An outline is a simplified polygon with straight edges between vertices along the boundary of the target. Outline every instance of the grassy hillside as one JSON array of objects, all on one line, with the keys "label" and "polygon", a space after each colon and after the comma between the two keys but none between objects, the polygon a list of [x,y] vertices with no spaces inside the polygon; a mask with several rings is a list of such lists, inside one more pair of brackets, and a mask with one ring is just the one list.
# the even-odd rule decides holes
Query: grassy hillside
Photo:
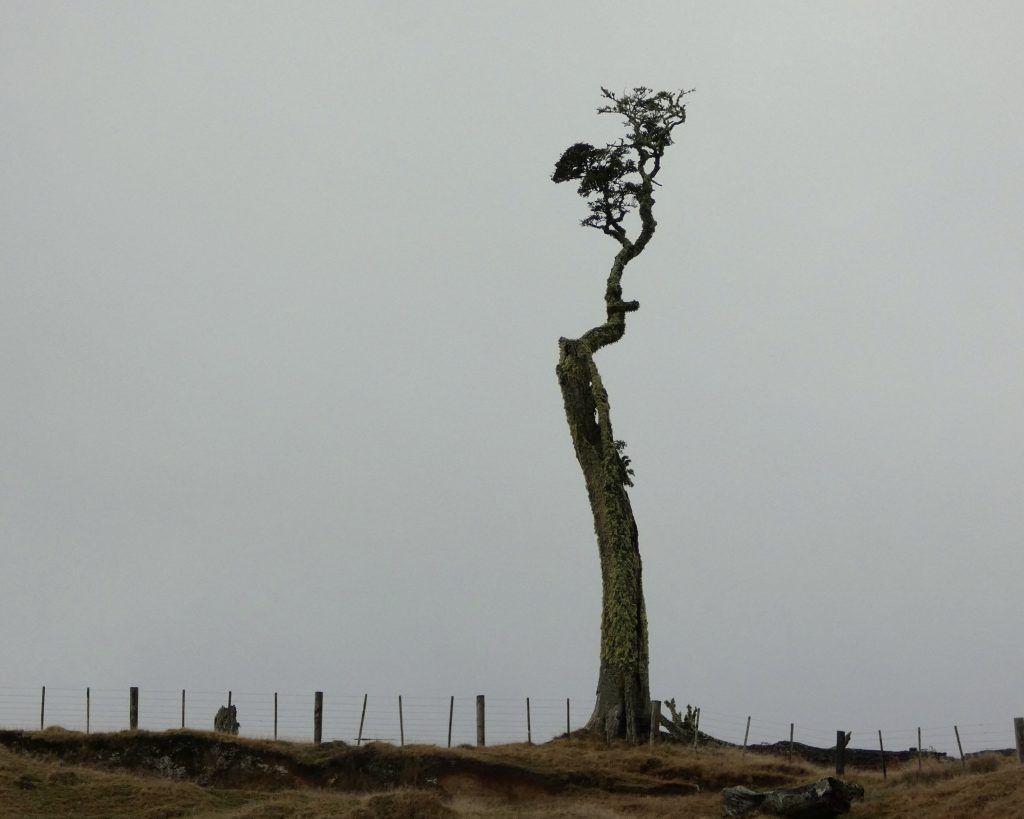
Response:
[{"label": "grassy hillside", "polygon": [[[50,730],[40,733],[0,731],[0,816],[49,817],[358,817],[362,819],[399,819],[417,817],[721,817],[720,788],[736,784],[765,788],[804,784],[829,772],[809,764],[728,749],[694,751],[672,745],[649,748],[608,747],[580,737],[539,746],[512,745],[483,749],[440,750],[431,746],[315,746],[234,739],[196,732],[124,733],[93,736]],[[966,772],[955,762],[929,762],[920,775],[915,763],[890,772],[887,782],[877,772],[852,770],[847,779],[863,784],[867,794],[850,815],[857,817],[929,817],[943,819],[1024,817],[1024,769],[1011,758],[992,756],[970,760]]]}]

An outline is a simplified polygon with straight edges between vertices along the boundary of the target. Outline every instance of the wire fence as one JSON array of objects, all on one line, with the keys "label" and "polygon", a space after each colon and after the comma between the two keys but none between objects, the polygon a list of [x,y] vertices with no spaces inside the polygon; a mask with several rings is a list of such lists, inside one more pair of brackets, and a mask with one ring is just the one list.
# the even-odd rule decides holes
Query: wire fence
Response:
[{"label": "wire fence", "polygon": [[885,751],[907,751],[919,748],[958,757],[961,750],[965,756],[983,752],[1013,748],[1015,744],[1013,719],[998,723],[988,722],[890,728],[876,727],[813,726],[800,723],[786,723],[757,718],[751,715],[740,715],[709,711],[701,708],[699,728],[701,732],[734,744],[754,746],[789,741],[792,733],[793,741],[825,750],[836,746],[837,729],[850,733],[849,748],[879,750],[879,730],[883,737]]},{"label": "wire fence", "polygon": [[[465,745],[477,743],[477,696],[420,697],[416,696],[382,696],[324,691],[322,703],[322,740],[352,743],[376,741],[397,744]],[[155,731],[185,728],[211,731],[218,708],[230,704],[236,706],[240,736],[307,742],[314,740],[314,693],[148,689],[138,689],[134,728]],[[72,731],[115,732],[133,728],[130,689],[0,687],[0,728],[31,730],[57,726]],[[485,698],[485,736],[487,745],[526,742],[540,743],[584,727],[593,707],[594,697]],[[1015,747],[1013,719],[998,723],[985,722],[881,729],[886,752],[919,748],[955,756]],[[699,732],[734,745],[753,747],[791,741],[822,749],[835,748],[837,728],[782,722],[700,708]],[[878,727],[842,728],[852,734],[848,748],[879,749]]]},{"label": "wire fence", "polygon": [[[477,696],[424,697],[401,696],[376,696],[323,691],[322,741],[449,745],[476,744],[477,735]],[[185,728],[212,731],[219,707],[235,705],[240,736],[306,742],[313,741],[315,693],[139,689],[135,728],[156,731]],[[0,728],[30,730],[54,727],[83,732],[113,732],[132,729],[131,689],[63,688],[45,687],[35,688],[0,686]],[[523,699],[486,697],[485,726],[487,744],[542,742],[584,727],[593,707],[594,699],[550,697]]]}]

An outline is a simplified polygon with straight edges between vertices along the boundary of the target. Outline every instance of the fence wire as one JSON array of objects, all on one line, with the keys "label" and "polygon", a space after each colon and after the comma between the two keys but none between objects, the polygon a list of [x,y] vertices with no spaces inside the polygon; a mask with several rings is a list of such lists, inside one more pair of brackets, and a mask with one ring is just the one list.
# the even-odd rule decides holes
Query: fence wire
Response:
[{"label": "fence wire", "polygon": [[[323,691],[322,741],[406,743],[446,746],[475,745],[477,737],[476,696],[433,697],[401,696],[401,711],[398,696],[379,696]],[[138,689],[138,729],[156,731],[179,729],[212,730],[218,708],[234,704],[241,737],[311,742],[314,734],[314,693]],[[68,688],[21,688],[0,686],[0,728],[28,730],[57,727],[72,731],[115,732],[130,729],[130,689]],[[530,697],[528,715],[527,698],[485,698],[485,737],[487,744],[543,742],[583,727],[593,706],[593,698]]]},{"label": "fence wire", "polygon": [[[448,745],[476,745],[476,696],[433,697],[403,696],[386,696],[323,691],[322,741],[365,742]],[[144,689],[139,689],[138,729],[160,731],[182,728],[212,730],[216,711],[230,702],[236,707],[240,736],[310,742],[314,731],[314,693]],[[130,697],[128,688],[36,688],[0,686],[0,728],[32,730],[58,726],[71,731],[114,732],[130,729]],[[485,737],[486,745],[527,742],[542,743],[584,726],[595,703],[592,697],[532,697],[528,698],[485,697]],[[964,755],[1015,747],[1012,719],[1000,723],[980,722],[941,726],[881,728],[886,751],[905,751],[919,746],[926,751],[938,751],[956,758],[962,749]],[[736,745],[755,746],[789,741],[791,724],[747,715],[726,713],[700,708],[700,732]],[[791,729],[794,742],[824,749],[835,747],[837,729],[794,722]],[[878,750],[878,727],[849,727],[851,748]]]}]

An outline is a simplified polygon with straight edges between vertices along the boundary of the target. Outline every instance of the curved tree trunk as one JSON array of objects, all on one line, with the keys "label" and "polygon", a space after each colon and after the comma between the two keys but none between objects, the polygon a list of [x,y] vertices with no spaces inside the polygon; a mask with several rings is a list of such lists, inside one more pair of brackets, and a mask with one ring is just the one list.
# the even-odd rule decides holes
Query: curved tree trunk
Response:
[{"label": "curved tree trunk", "polygon": [[[560,359],[556,369],[575,451],[584,476],[594,520],[601,565],[602,591],[601,651],[596,706],[586,728],[602,733],[607,739],[622,738],[635,743],[646,737],[650,729],[650,713],[648,639],[637,528],[626,488],[629,478],[613,436],[608,399],[588,343],[564,338],[560,340]],[[624,331],[624,316],[619,312],[609,317],[609,324],[619,323],[618,336]]]},{"label": "curved tree trunk", "polygon": [[[575,452],[585,478],[599,550],[602,581],[601,649],[596,706],[586,728],[634,743],[650,735],[650,716],[648,637],[637,529],[627,491],[631,472],[612,431],[608,398],[593,357],[599,350],[620,340],[625,332],[625,315],[640,309],[636,301],[623,301],[621,282],[625,267],[644,250],[656,230],[653,193],[665,149],[672,144],[672,130],[685,121],[684,91],[655,93],[641,86],[621,96],[602,88],[602,94],[612,104],[599,108],[597,113],[618,113],[628,124],[627,136],[600,149],[583,142],[568,147],[554,167],[553,182],[579,181],[578,193],[587,201],[590,214],[581,224],[601,230],[620,244],[605,286],[606,320],[575,339],[560,338],[557,372]],[[635,206],[642,227],[635,241],[630,240],[622,221]]]}]

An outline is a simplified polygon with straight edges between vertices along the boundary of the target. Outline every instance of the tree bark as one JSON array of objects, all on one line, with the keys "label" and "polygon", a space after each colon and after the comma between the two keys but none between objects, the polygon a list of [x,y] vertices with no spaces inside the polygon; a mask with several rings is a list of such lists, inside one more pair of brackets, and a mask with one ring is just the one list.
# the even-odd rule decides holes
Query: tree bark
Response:
[{"label": "tree bark", "polygon": [[[642,252],[653,237],[657,224],[653,214],[655,177],[659,173],[664,150],[672,143],[671,130],[686,120],[682,98],[686,92],[652,94],[647,88],[638,88],[620,97],[602,88],[611,105],[598,109],[599,113],[618,113],[628,121],[629,136],[600,150],[582,142],[570,147],[556,164],[553,181],[581,180],[579,194],[589,201],[591,214],[582,224],[599,229],[620,244],[605,285],[605,320],[576,339],[560,338],[557,372],[574,449],[584,477],[593,516],[601,567],[602,599],[600,662],[595,709],[586,727],[610,739],[622,738],[634,743],[647,739],[651,730],[648,637],[637,529],[627,490],[631,474],[613,434],[608,396],[593,356],[601,349],[620,340],[625,332],[625,316],[639,309],[638,302],[623,300],[621,281],[625,267]],[[626,213],[636,206],[641,228],[635,240],[630,240],[622,223]],[[623,158],[632,150],[636,161]]]},{"label": "tree bark", "polygon": [[[650,712],[648,638],[637,529],[626,487],[628,477],[613,435],[608,398],[590,348],[584,340],[572,340],[560,339],[560,359],[556,369],[575,452],[583,473],[592,510],[600,558],[602,582],[602,610],[600,664],[595,708],[586,727],[610,739],[622,737],[633,744],[647,738],[650,728]],[[617,313],[619,338],[624,330],[623,314]]]}]

